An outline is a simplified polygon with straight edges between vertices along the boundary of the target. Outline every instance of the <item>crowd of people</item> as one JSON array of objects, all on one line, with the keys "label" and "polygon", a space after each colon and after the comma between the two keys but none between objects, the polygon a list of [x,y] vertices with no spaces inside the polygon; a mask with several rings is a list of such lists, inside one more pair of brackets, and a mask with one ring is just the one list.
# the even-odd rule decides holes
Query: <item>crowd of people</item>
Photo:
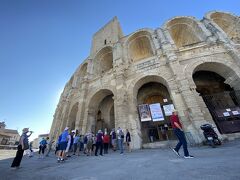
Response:
[{"label": "crowd of people", "polygon": [[[89,132],[83,135],[78,132],[78,130],[70,131],[69,127],[66,127],[59,137],[56,143],[56,147],[55,154],[57,157],[57,162],[63,162],[72,155],[79,156],[81,151],[82,151],[84,155],[89,156],[95,155],[95,156],[108,154],[110,147],[114,151],[119,150],[121,155],[124,153],[124,142],[125,140],[128,152],[131,152],[131,137],[130,133],[127,128],[125,135],[124,132],[119,126],[116,132],[113,128],[109,134],[105,127],[104,131],[100,130],[99,129],[97,133]],[[182,145],[183,146],[184,154],[184,158],[195,158],[191,155],[189,155],[187,144],[183,129],[176,110],[173,110],[170,120],[175,134],[179,141],[175,148],[171,148],[175,154],[180,157],[179,151]],[[17,149],[16,155],[12,163],[11,168],[15,169],[19,168],[23,156],[24,150],[30,150],[30,158],[32,155],[32,144],[28,142],[28,138],[32,135],[32,131],[29,131],[29,128],[24,128],[21,136],[19,142]],[[43,158],[44,156],[48,156],[49,152],[50,152],[53,141],[52,142],[47,138],[42,138],[39,144],[39,158]],[[48,144],[48,149],[45,155],[45,150],[47,147]]]},{"label": "crowd of people", "polygon": [[126,137],[123,131],[120,127],[119,127],[116,132],[113,128],[109,134],[107,130],[106,127],[104,131],[100,130],[99,129],[97,133],[89,132],[83,135],[78,132],[77,130],[69,132],[69,128],[67,126],[62,133],[60,135],[56,144],[56,149],[55,154],[56,154],[58,158],[58,162],[63,162],[69,157],[71,157],[71,155],[75,155],[79,156],[81,151],[87,156],[93,156],[91,155],[99,156],[97,155],[103,156],[104,154],[108,154],[110,148],[114,151],[116,151],[118,146],[119,151],[120,149],[120,154],[123,154],[124,150],[123,146],[124,142],[124,137],[129,153],[131,150],[130,146],[131,138],[130,133],[127,129],[126,132]]}]

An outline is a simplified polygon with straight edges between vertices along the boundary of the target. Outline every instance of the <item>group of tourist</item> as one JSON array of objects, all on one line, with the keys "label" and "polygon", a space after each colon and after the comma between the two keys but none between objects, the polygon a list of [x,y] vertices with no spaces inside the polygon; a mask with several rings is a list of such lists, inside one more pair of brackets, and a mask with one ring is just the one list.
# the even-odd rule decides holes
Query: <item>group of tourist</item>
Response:
[{"label": "group of tourist", "polygon": [[[109,147],[112,147],[113,151],[117,151],[117,144],[120,151],[120,154],[123,154],[124,150],[123,145],[125,136],[123,130],[119,127],[116,132],[113,128],[109,134],[106,128],[103,133],[103,131],[102,130],[98,130],[96,134],[92,132],[89,132],[84,135],[80,135],[78,131],[73,131],[69,133],[69,129],[67,126],[58,138],[58,140],[56,144],[56,149],[55,153],[58,157],[58,162],[63,162],[67,157],[71,157],[71,152],[73,156],[74,155],[80,156],[80,151],[81,151],[88,156],[94,155],[93,154],[98,157],[98,155],[103,156],[103,153],[108,155],[108,151]],[[130,146],[131,138],[130,133],[127,128],[126,133],[126,142],[127,148],[130,153],[131,150]]]},{"label": "group of tourist", "polygon": [[[93,151],[95,156],[98,156],[99,151],[99,155],[103,156],[103,153],[108,154],[109,147],[112,147],[113,151],[117,151],[117,144],[121,155],[124,151],[123,144],[125,139],[127,147],[129,152],[131,151],[131,147],[130,143],[131,141],[131,137],[130,132],[126,129],[126,137],[123,131],[119,126],[116,132],[113,128],[109,134],[105,128],[104,133],[102,130],[98,130],[97,134],[89,132],[84,135],[80,135],[77,131],[73,131],[69,133],[69,129],[67,126],[58,138],[55,154],[56,154],[58,158],[58,162],[63,162],[67,157],[71,157],[70,153],[73,152],[73,155],[80,155],[80,151],[81,151],[88,156],[91,156]],[[177,137],[179,141],[175,148],[172,149],[174,153],[178,156],[180,156],[179,151],[180,147],[183,145],[184,154],[184,158],[194,158],[189,154],[187,146],[187,142],[183,131],[181,122],[180,121],[176,110],[174,110],[170,119],[174,132]],[[21,135],[17,149],[16,155],[12,163],[11,168],[15,169],[19,168],[23,156],[24,150],[30,149],[32,151],[29,145],[28,139],[31,135],[33,131],[29,131],[29,128],[24,128]],[[39,157],[43,159],[44,152],[48,143],[47,140],[43,138],[39,144]],[[48,154],[50,150],[50,146],[48,152]]]}]

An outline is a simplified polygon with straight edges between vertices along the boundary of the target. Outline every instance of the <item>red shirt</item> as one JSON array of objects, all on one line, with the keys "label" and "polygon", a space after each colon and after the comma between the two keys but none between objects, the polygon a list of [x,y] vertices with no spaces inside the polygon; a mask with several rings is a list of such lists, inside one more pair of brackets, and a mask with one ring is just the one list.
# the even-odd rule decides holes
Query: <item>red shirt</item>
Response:
[{"label": "red shirt", "polygon": [[104,135],[103,139],[103,143],[109,143],[109,139],[110,141],[109,136],[110,135]]},{"label": "red shirt", "polygon": [[179,125],[182,129],[182,126],[177,115],[172,115],[170,118],[170,123],[171,121],[172,128],[176,128],[174,129],[179,128],[175,126],[174,122],[177,122],[175,123],[179,124]]}]

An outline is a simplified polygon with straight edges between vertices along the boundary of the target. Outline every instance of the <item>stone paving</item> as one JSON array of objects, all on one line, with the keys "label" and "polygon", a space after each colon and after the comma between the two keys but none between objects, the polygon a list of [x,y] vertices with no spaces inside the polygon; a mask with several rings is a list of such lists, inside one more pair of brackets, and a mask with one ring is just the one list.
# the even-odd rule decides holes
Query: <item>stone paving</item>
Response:
[{"label": "stone paving", "polygon": [[[9,169],[13,158],[2,160],[0,162],[0,179],[3,180],[34,180],[49,180],[109,180],[157,180],[161,179],[168,180],[177,180],[181,179],[188,180],[198,179],[205,180],[240,180],[240,140],[230,142],[227,142],[216,148],[212,148],[208,146],[194,147],[189,148],[190,153],[196,157],[193,159],[186,159],[177,157],[170,149],[147,149],[139,150],[121,155],[117,152],[112,152],[104,156],[93,156],[89,157],[82,155],[78,157],[75,156],[70,158],[64,163],[57,163],[57,160],[53,154],[40,160],[36,155],[31,158],[24,156],[21,165],[22,168],[15,170]],[[182,149],[181,149],[179,154],[183,154]]]}]

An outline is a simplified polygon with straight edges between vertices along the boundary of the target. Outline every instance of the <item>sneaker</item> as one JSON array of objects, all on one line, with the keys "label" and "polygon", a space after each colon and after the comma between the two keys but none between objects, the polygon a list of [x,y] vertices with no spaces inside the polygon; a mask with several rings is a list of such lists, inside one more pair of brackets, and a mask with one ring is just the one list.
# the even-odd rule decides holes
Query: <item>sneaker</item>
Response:
[{"label": "sneaker", "polygon": [[62,160],[59,158],[58,157],[57,162],[60,162]]},{"label": "sneaker", "polygon": [[62,159],[61,158],[61,162],[64,162],[66,160]]},{"label": "sneaker", "polygon": [[194,158],[194,156],[188,155],[189,156],[184,156],[185,159],[189,159]]},{"label": "sneaker", "polygon": [[172,151],[179,157],[180,157],[179,151],[178,153],[173,147]]}]

